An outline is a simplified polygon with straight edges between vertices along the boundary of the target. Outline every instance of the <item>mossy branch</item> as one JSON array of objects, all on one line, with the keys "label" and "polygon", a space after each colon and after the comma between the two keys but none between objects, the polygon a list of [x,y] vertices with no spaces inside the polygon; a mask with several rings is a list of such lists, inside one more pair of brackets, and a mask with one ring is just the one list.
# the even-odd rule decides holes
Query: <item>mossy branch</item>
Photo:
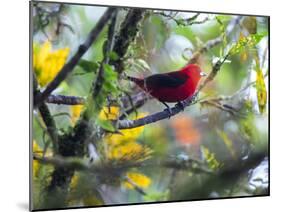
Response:
[{"label": "mossy branch", "polygon": [[[47,105],[45,103],[41,103],[43,104],[39,105],[38,109],[44,123],[47,129],[47,131],[51,140],[53,147],[54,154],[57,154],[58,152],[58,145],[59,137],[55,121],[54,120]],[[38,83],[35,75],[34,73],[32,74],[33,80],[33,91],[34,95],[41,92],[38,89]]]}]

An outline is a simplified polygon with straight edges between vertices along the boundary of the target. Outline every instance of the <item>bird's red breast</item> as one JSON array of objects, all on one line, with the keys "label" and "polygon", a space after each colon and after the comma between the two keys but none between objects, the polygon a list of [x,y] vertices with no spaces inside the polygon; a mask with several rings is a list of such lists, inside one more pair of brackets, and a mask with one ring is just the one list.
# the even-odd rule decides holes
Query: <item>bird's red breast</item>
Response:
[{"label": "bird's red breast", "polygon": [[194,94],[199,81],[202,76],[202,72],[199,66],[195,64],[190,64],[178,71],[160,74],[151,75],[143,79],[134,78],[132,77],[127,77],[132,81],[133,81],[140,87],[147,92],[152,96],[163,102],[178,102],[186,99],[190,97]]}]

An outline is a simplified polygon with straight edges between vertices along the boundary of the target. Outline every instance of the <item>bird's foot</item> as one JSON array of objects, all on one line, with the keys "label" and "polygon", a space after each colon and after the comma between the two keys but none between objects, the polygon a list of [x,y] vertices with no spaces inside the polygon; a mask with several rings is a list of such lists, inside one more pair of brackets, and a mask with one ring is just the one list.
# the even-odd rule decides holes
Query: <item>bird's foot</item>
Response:
[{"label": "bird's foot", "polygon": [[169,114],[168,119],[169,117],[169,120],[172,115],[172,111],[168,104],[166,104],[166,103],[161,101],[161,103],[165,105],[166,106],[166,110],[165,108],[164,111],[168,111]]},{"label": "bird's foot", "polygon": [[176,106],[181,108],[181,111],[184,111],[185,108],[183,103],[180,101],[176,104]]},{"label": "bird's foot", "polygon": [[164,109],[164,111],[168,111],[168,118],[170,119],[172,115],[172,111],[170,107],[166,107],[168,108]]}]

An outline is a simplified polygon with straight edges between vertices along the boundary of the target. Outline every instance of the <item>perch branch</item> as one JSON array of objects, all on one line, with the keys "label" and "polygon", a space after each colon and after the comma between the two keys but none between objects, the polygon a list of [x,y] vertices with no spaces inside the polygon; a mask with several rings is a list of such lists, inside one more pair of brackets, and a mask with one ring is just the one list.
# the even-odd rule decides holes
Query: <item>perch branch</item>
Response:
[{"label": "perch branch", "polygon": [[39,94],[35,96],[35,99],[34,106],[38,106],[40,104],[51,94],[68,75],[74,68],[82,57],[90,47],[95,40],[96,40],[103,29],[106,25],[106,24],[109,20],[116,9],[114,8],[109,8],[103,15],[100,19],[96,25],[89,34],[87,38],[84,43],[80,45],[77,51],[69,61],[64,66],[52,82],[48,84],[46,88],[42,93],[37,93]]},{"label": "perch branch", "polygon": [[138,119],[134,120],[120,120],[118,123],[118,129],[129,129],[138,127],[153,123],[159,121],[173,116],[184,110],[182,109],[192,104],[197,94],[195,94],[192,98],[182,101],[182,105],[175,105],[173,108],[172,107],[170,112],[167,110],[166,110],[149,115],[143,118]]}]

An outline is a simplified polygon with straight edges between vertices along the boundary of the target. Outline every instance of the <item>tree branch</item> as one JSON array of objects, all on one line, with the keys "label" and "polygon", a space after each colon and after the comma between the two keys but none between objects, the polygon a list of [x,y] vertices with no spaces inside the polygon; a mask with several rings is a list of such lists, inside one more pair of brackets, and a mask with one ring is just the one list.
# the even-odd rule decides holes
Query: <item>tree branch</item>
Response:
[{"label": "tree branch", "polygon": [[42,103],[38,108],[38,109],[43,120],[45,125],[46,125],[47,131],[51,139],[53,146],[54,155],[58,153],[58,142],[59,138],[55,122],[49,110],[48,106],[44,103]]},{"label": "tree branch", "polygon": [[124,69],[123,59],[127,52],[127,50],[130,44],[135,38],[139,29],[139,23],[142,19],[144,15],[145,11],[146,10],[140,9],[130,9],[124,20],[121,25],[120,31],[115,40],[115,43],[113,47],[113,51],[117,54],[119,58],[115,61],[111,61],[110,64],[114,66],[116,71],[120,74]]},{"label": "tree branch", "polygon": [[108,33],[108,39],[104,44],[105,47],[103,53],[104,57],[102,62],[99,68],[96,79],[92,84],[92,98],[95,99],[101,91],[104,80],[104,64],[108,64],[110,60],[109,53],[112,51],[114,38],[116,21],[118,13],[117,14],[117,9],[112,16],[113,17],[109,26]]},{"label": "tree branch", "polygon": [[[54,120],[49,110],[48,106],[44,103],[40,104],[42,105],[39,105],[38,109],[45,125],[47,129],[47,131],[51,139],[53,146],[54,155],[58,153],[58,144],[59,136],[58,134],[56,125]],[[40,92],[38,89],[38,83],[35,75],[33,72],[33,88],[35,96],[36,94],[36,93]]]},{"label": "tree branch", "polygon": [[74,96],[57,95],[49,95],[46,99],[46,103],[58,104],[69,105],[81,105],[85,104],[86,100],[84,97]]},{"label": "tree branch", "polygon": [[214,172],[206,167],[206,165],[202,162],[204,161],[200,161],[193,159],[184,160],[180,161],[176,159],[162,160],[153,160],[138,162],[134,162],[114,163],[102,164],[103,163],[94,164],[96,163],[90,164],[80,159],[73,157],[63,157],[59,156],[47,157],[43,157],[33,153],[33,159],[38,161],[43,164],[48,164],[52,165],[56,167],[62,167],[68,169],[74,169],[78,171],[83,171],[92,173],[98,175],[103,175],[113,173],[121,173],[131,168],[137,168],[142,167],[148,168],[148,167],[152,168],[159,167],[190,171],[206,173],[207,174],[214,174]]},{"label": "tree branch", "polygon": [[74,68],[82,57],[90,47],[95,40],[96,40],[108,21],[111,17],[113,13],[116,9],[114,8],[109,8],[103,15],[100,19],[96,25],[89,34],[87,38],[83,44],[79,46],[78,50],[77,51],[74,55],[64,66],[52,82],[48,84],[46,88],[42,93],[38,93],[34,98],[35,98],[34,105],[35,107],[42,103],[59,85],[68,75]]},{"label": "tree branch", "polygon": [[170,113],[168,110],[166,110],[149,115],[143,118],[138,119],[134,120],[119,120],[117,126],[118,129],[129,129],[138,127],[153,123],[164,119],[169,118],[181,112],[183,109],[184,108],[191,105],[194,101],[197,95],[197,93],[194,95],[189,99],[182,101],[182,105],[178,105],[177,103],[174,107],[170,108],[171,109]]}]

